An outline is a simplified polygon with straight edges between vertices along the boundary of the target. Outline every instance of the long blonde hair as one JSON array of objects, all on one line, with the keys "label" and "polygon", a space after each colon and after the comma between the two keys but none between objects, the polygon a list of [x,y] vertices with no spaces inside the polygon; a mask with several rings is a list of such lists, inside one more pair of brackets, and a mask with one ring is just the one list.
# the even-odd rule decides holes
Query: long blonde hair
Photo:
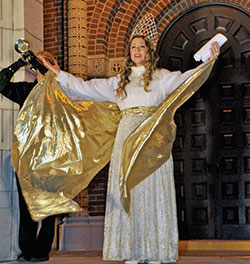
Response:
[{"label": "long blonde hair", "polygon": [[152,80],[152,76],[154,72],[156,69],[156,65],[159,57],[155,50],[152,48],[151,43],[145,36],[141,35],[135,35],[130,39],[126,53],[126,58],[124,67],[122,72],[120,76],[120,80],[118,84],[118,88],[116,89],[117,93],[117,96],[120,97],[125,98],[127,95],[125,88],[126,85],[130,82],[129,77],[131,73],[131,67],[136,66],[134,62],[132,61],[130,52],[131,44],[132,40],[136,38],[142,38],[145,42],[147,48],[148,48],[145,59],[145,65],[144,63],[145,69],[146,69],[144,74],[142,80],[144,80],[144,88],[145,92],[151,92],[148,88],[149,84]]}]

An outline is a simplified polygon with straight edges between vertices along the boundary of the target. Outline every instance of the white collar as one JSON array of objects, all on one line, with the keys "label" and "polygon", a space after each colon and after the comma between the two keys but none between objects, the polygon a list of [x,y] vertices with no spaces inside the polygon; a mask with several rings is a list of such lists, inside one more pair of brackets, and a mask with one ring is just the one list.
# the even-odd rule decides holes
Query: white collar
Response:
[{"label": "white collar", "polygon": [[144,73],[146,69],[145,70],[145,66],[133,66],[132,68],[131,66],[132,73],[136,75],[140,75]]}]

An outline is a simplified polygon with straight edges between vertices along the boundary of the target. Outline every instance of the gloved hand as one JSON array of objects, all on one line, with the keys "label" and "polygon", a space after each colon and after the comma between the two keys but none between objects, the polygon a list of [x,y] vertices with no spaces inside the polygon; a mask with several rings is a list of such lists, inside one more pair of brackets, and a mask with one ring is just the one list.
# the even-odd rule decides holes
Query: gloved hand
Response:
[{"label": "gloved hand", "polygon": [[23,66],[27,65],[27,62],[20,58],[16,61],[16,62],[19,67],[23,67]]}]

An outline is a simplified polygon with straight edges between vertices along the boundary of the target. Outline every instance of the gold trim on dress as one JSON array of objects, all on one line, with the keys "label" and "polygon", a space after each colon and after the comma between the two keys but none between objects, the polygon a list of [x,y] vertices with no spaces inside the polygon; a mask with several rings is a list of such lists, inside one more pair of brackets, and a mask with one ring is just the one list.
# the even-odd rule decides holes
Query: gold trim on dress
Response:
[{"label": "gold trim on dress", "polygon": [[140,107],[127,108],[121,111],[121,115],[122,117],[134,115],[145,115],[151,113],[152,113],[155,108],[155,106],[138,106]]}]

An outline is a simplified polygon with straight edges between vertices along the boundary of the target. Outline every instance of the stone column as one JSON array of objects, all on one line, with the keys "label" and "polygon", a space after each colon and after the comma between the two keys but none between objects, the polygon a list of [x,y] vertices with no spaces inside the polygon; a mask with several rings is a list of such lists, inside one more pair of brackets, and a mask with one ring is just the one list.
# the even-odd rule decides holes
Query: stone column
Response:
[{"label": "stone column", "polygon": [[[73,214],[69,214],[69,216],[64,218],[59,230],[59,250],[87,250],[99,249],[102,247],[103,219],[95,219],[94,222],[88,218],[88,192],[86,188],[76,196],[75,200],[83,209],[83,213]],[[87,46],[88,42],[87,33],[87,5],[86,0],[68,0],[68,27],[69,71],[71,73],[75,76],[85,79],[88,73],[87,60]]]},{"label": "stone column", "polygon": [[[87,74],[87,45],[88,41],[87,36],[87,5],[86,0],[70,0],[68,3],[68,41],[69,55],[68,53],[69,59],[69,72],[75,76],[85,78]],[[75,199],[80,205],[80,206],[85,208],[84,216],[86,216],[87,212],[86,205],[87,207],[87,197],[88,193],[87,190],[83,190]]]},{"label": "stone column", "polygon": [[[13,131],[15,126],[16,119],[19,111],[19,106],[0,94],[0,183],[0,262],[5,261],[15,260],[20,251],[18,242],[19,226],[19,208],[17,191],[15,177],[11,163],[11,147]],[[41,50],[43,45],[43,8],[42,1],[32,0],[27,1],[21,0],[0,0],[0,37],[1,41],[0,58],[0,69],[5,68],[19,58],[18,54],[14,50],[14,44],[17,39],[24,38],[30,41],[34,51]],[[15,82],[20,81],[33,81],[35,77],[35,73],[28,68],[22,67],[14,76],[12,80]]]},{"label": "stone column", "polygon": [[[89,217],[88,212],[88,190],[86,189],[79,193],[75,199],[81,206],[83,208],[83,212],[78,214],[71,214],[67,217],[64,218],[59,230],[59,250],[96,250],[98,251],[102,249],[103,239],[103,227],[104,217]],[[88,73],[87,42],[88,44],[87,29],[87,0],[68,0],[68,26],[69,66],[69,72],[76,76],[85,78]]]},{"label": "stone column", "polygon": [[87,16],[87,5],[86,0],[70,0],[68,3],[68,18],[69,16],[68,25],[68,34],[69,38],[68,42],[69,48],[69,70],[73,75],[82,77],[87,74]]}]

